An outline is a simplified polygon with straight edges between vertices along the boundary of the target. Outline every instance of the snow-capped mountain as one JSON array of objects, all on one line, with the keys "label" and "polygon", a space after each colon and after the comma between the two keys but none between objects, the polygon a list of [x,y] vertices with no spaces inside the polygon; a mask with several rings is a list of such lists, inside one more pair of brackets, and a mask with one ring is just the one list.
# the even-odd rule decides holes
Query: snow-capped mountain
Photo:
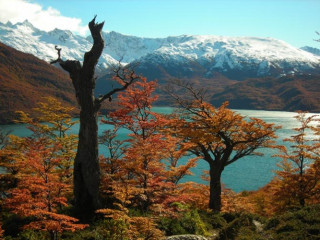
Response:
[{"label": "snow-capped mountain", "polygon": [[317,56],[320,56],[320,49],[307,46],[306,46],[299,48],[305,51],[309,52]]},{"label": "snow-capped mountain", "polygon": [[[303,72],[318,71],[320,64],[320,57],[302,49],[298,49],[281,40],[269,38],[243,37],[203,36],[193,36],[187,35],[163,38],[143,38],[123,35],[115,32],[103,32],[106,46],[99,61],[100,68],[107,68],[121,60],[125,64],[139,61],[139,70],[146,71],[152,69],[165,71],[174,77],[188,77],[196,72],[207,78],[211,78],[216,71],[234,79],[259,76],[273,76]],[[57,58],[57,53],[53,46],[57,45],[62,48],[62,58],[81,60],[85,52],[91,48],[92,44],[91,35],[87,38],[75,35],[71,32],[57,29],[47,32],[37,29],[27,21],[13,25],[9,22],[5,24],[0,23],[0,41],[7,45],[24,52],[32,54],[46,61],[50,61]]]}]

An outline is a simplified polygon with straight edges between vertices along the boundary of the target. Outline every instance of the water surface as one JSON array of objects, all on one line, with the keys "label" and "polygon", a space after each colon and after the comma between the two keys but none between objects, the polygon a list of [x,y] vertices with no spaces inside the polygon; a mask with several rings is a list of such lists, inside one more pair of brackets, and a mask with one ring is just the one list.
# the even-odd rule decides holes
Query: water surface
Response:
[{"label": "water surface", "polygon": [[[222,175],[222,180],[226,187],[238,192],[245,190],[255,190],[267,184],[274,177],[274,172],[277,168],[276,163],[281,160],[271,156],[276,153],[274,150],[267,149],[263,149],[259,151],[265,154],[262,156],[251,156],[245,157],[226,167]],[[273,123],[282,126],[282,129],[277,131],[277,135],[279,136],[278,143],[282,143],[282,139],[287,138],[295,134],[292,128],[300,126],[294,118],[297,114],[293,112],[274,111],[252,110],[235,110],[244,116],[260,118],[268,123]],[[182,181],[188,181],[203,182],[200,177],[202,174],[203,170],[208,170],[208,164],[203,160],[199,160],[197,167],[192,170],[195,175],[185,177]],[[11,134],[19,136],[27,136],[31,133],[26,127],[26,125],[20,124],[14,125],[0,125],[0,128],[12,131]],[[154,111],[161,113],[171,113],[173,109],[169,107],[153,107]],[[103,124],[99,124],[99,134],[108,129],[112,129],[112,125]],[[120,138],[125,139],[129,131],[125,129],[120,129],[118,133]],[[74,125],[70,132],[77,134],[79,125]],[[100,154],[106,154],[106,149],[102,146],[99,147]]]}]

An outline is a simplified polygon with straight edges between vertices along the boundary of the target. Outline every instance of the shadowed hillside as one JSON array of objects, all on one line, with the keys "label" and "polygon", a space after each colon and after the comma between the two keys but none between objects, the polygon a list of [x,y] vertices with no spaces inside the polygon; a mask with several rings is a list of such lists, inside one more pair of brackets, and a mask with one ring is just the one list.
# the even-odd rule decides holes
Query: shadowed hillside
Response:
[{"label": "shadowed hillside", "polygon": [[35,107],[37,102],[41,100],[42,97],[51,96],[56,98],[63,102],[63,104],[71,106],[77,106],[72,83],[67,74],[53,66],[37,58],[30,54],[26,54],[0,43],[0,124],[11,123],[16,117],[15,111],[22,110],[31,113],[31,109]]},{"label": "shadowed hillside", "polygon": [[[313,112],[320,112],[320,75],[306,75],[286,76],[279,78],[270,78],[272,77],[250,79],[240,82],[228,79],[221,74],[217,73],[211,78],[200,78],[201,74],[193,74],[183,76],[179,79],[192,82],[199,88],[205,88],[212,97],[210,102],[219,107],[225,101],[230,101],[230,108],[240,109],[287,110],[285,111],[306,110]],[[77,106],[71,81],[66,73],[37,58],[30,54],[26,54],[0,43],[0,124],[11,123],[16,119],[15,111],[19,110],[23,110],[30,113],[32,109],[41,98],[47,96],[52,96],[57,98],[65,104],[70,106]],[[137,69],[137,73],[143,73],[150,81],[157,77],[160,87],[166,84],[168,80],[176,78],[172,73],[160,68],[150,66],[150,69]],[[97,80],[96,95],[102,94],[116,86],[109,73]],[[160,95],[156,105],[171,105],[172,99],[160,90],[158,93]]]},{"label": "shadowed hillside", "polygon": [[299,110],[303,110],[313,112],[320,112],[320,75],[300,75],[296,76],[287,76],[279,78],[273,78],[251,79],[228,86],[221,92],[215,95],[211,99],[211,103],[219,107],[224,101],[228,100],[230,104],[230,108],[239,109],[253,109],[276,110],[294,111]]}]

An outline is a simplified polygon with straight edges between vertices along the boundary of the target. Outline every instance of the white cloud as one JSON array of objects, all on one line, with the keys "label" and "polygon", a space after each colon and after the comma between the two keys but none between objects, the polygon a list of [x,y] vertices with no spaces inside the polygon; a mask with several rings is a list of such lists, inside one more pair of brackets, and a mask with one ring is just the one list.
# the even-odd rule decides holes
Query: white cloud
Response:
[{"label": "white cloud", "polygon": [[44,10],[40,4],[33,3],[28,0],[0,0],[0,22],[7,23],[5,22],[9,21],[14,24],[18,22],[22,22],[27,19],[30,22],[37,28],[47,31],[54,30],[52,29],[57,28],[65,30],[69,30],[76,33],[81,35],[85,35],[88,31],[88,27],[81,24],[81,19],[77,18],[73,18],[62,16],[60,12],[56,9],[50,7]]}]

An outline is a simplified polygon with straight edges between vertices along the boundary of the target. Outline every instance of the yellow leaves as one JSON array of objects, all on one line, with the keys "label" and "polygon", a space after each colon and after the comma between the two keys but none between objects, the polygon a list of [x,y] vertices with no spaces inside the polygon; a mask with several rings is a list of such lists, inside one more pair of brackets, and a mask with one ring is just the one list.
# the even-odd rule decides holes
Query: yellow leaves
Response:
[{"label": "yellow leaves", "polygon": [[73,159],[75,155],[75,150],[77,142],[75,135],[69,135],[67,131],[75,124],[68,112],[72,108],[65,108],[56,100],[52,98],[47,98],[47,103],[39,103],[39,108],[34,109],[40,113],[37,119],[31,119],[25,112],[20,112],[20,122],[28,124],[30,129],[33,133],[31,137],[22,138],[14,136],[10,136],[10,140],[6,147],[0,151],[1,165],[7,169],[5,182],[12,183],[5,191],[11,193],[11,197],[5,199],[5,206],[17,214],[24,217],[32,217],[32,222],[24,227],[38,230],[59,232],[66,231],[73,231],[77,229],[82,229],[87,226],[76,223],[77,219],[61,214],[57,213],[60,208],[67,205],[67,200],[66,196],[70,195],[71,189]]},{"label": "yellow leaves", "polygon": [[128,236],[127,234],[128,239],[136,240],[139,239],[143,240],[146,239],[158,240],[165,236],[163,234],[158,228],[157,230],[156,224],[152,218],[150,217],[133,217],[129,215],[128,209],[122,207],[122,206],[118,206],[121,208],[119,210],[115,209],[100,209],[96,212],[101,213],[107,218],[111,218],[117,221],[122,221],[127,224],[128,230]]},{"label": "yellow leaves", "polygon": [[120,208],[120,210],[114,209],[100,209],[95,212],[100,213],[101,213],[107,218],[111,218],[115,220],[121,220],[125,222],[129,222],[130,217],[128,215],[129,212],[128,209],[125,208],[121,205],[119,204],[116,206]]},{"label": "yellow leaves", "polygon": [[223,189],[222,194],[222,212],[241,212],[245,211],[250,212],[254,212],[255,206],[255,204],[250,200],[246,194],[242,193],[236,193],[234,192],[230,189]]},{"label": "yellow leaves", "polygon": [[139,239],[143,240],[145,239],[156,240],[160,239],[165,236],[164,235],[160,230],[156,228],[156,225],[152,218],[146,217],[133,217],[131,221],[131,226],[129,229],[131,237],[132,235],[131,239]]},{"label": "yellow leaves", "polygon": [[318,157],[314,150],[316,147],[306,135],[308,129],[312,129],[311,126],[314,120],[315,116],[307,117],[306,112],[300,112],[295,117],[301,126],[292,129],[297,133],[284,141],[290,142],[291,146],[290,148],[283,146],[276,146],[279,152],[279,153],[273,156],[282,158],[282,161],[278,165],[279,169],[276,173],[276,177],[261,191],[258,191],[260,195],[265,198],[265,206],[264,210],[268,216],[269,215],[282,212],[291,208],[304,206],[306,204],[312,204],[319,203],[320,176],[318,166]]},{"label": "yellow leaves", "polygon": [[66,135],[68,130],[75,124],[78,122],[76,121],[72,121],[72,118],[70,114],[74,109],[70,107],[64,107],[61,102],[52,97],[44,98],[45,102],[38,103],[39,107],[34,109],[37,113],[38,117],[35,119],[30,118],[28,114],[27,114],[22,111],[18,111],[17,113],[21,117],[15,122],[21,123],[28,124],[31,131],[37,136],[46,136],[56,138],[62,138]]}]

